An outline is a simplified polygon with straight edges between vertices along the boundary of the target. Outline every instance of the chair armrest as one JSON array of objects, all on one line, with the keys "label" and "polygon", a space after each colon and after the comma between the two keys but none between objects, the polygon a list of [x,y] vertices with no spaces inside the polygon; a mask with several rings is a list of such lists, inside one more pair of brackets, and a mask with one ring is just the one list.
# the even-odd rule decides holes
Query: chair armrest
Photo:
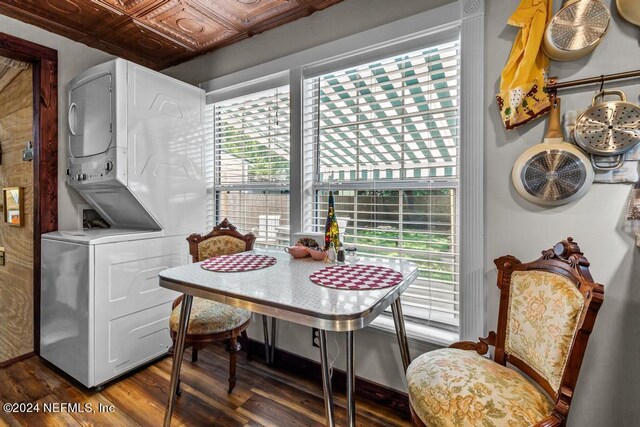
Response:
[{"label": "chair armrest", "polygon": [[454,343],[449,346],[449,348],[453,348],[465,350],[475,350],[478,354],[483,355],[487,353],[489,346],[495,346],[496,338],[496,332],[491,331],[486,338],[479,338],[479,342],[463,341]]},{"label": "chair armrest", "polygon": [[563,425],[563,423],[553,411],[549,416],[545,417],[542,421],[538,422],[534,427],[555,427]]},{"label": "chair armrest", "polygon": [[552,427],[565,425],[566,420],[568,415],[571,401],[573,396],[573,392],[570,388],[563,386],[560,391],[555,405],[552,412],[546,417],[544,419],[537,423],[535,427]]}]

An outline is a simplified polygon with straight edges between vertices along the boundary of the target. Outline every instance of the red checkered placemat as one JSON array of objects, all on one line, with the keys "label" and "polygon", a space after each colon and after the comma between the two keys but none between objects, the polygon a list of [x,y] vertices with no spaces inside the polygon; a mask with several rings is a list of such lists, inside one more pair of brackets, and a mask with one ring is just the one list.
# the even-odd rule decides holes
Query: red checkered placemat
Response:
[{"label": "red checkered placemat", "polygon": [[242,254],[236,254],[232,255],[224,255],[208,259],[201,264],[202,268],[210,271],[221,272],[241,272],[262,269],[276,264],[277,260],[273,257],[264,255]]},{"label": "red checkered placemat", "polygon": [[402,274],[390,268],[371,265],[357,264],[351,264],[349,265],[341,265],[326,267],[315,272],[310,276],[310,280],[319,285],[335,289],[364,290],[379,289],[394,286],[400,283],[404,279]]}]

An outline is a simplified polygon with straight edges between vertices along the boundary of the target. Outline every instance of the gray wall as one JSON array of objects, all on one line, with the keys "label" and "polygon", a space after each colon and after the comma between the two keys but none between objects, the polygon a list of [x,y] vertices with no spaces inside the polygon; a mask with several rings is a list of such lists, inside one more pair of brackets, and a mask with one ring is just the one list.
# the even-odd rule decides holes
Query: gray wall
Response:
[{"label": "gray wall", "polygon": [[59,93],[58,130],[59,149],[58,154],[58,174],[59,186],[58,216],[60,229],[74,229],[78,228],[77,205],[85,202],[75,191],[65,185],[65,172],[67,161],[67,83],[78,73],[92,66],[109,60],[112,56],[104,52],[91,48],[25,23],[0,15],[0,32],[8,34],[32,42],[58,50],[58,89]]},{"label": "gray wall", "polygon": [[[546,123],[539,121],[508,133],[503,130],[493,98],[498,88],[500,74],[517,31],[507,26],[506,21],[519,2],[511,0],[487,0],[485,85],[486,111],[485,133],[486,279],[488,315],[488,327],[494,330],[497,319],[498,293],[495,284],[497,274],[491,260],[508,252],[525,261],[537,258],[541,250],[568,236],[574,237],[591,262],[594,278],[606,286],[606,299],[597,322],[587,353],[572,410],[569,426],[627,426],[640,425],[640,252],[634,245],[632,236],[624,229],[624,209],[630,186],[596,184],[584,198],[567,206],[552,208],[542,208],[523,201],[512,188],[509,174],[516,159],[526,148],[541,142]],[[193,83],[201,82],[411,15],[448,2],[442,1],[433,2],[408,0],[394,2],[392,7],[388,1],[347,0],[327,10],[168,70],[167,73]],[[623,21],[614,9],[611,29],[600,47],[591,55],[571,63],[553,63],[551,72],[562,79],[575,78],[640,68],[639,29]],[[395,342],[392,335],[366,329],[357,334],[357,374],[399,389],[404,389]],[[308,329],[282,323],[277,346],[317,360],[317,351],[311,347]],[[587,106],[595,88],[561,93],[564,109]],[[636,81],[620,85],[634,102],[638,100],[640,84]],[[414,356],[428,347],[414,344],[412,348]],[[252,336],[262,338],[256,327],[250,331]]]},{"label": "gray wall", "polygon": [[[599,314],[582,369],[570,418],[569,426],[640,426],[640,273],[640,250],[634,246],[633,238],[623,228],[625,207],[630,188],[626,185],[595,184],[586,196],[574,203],[557,208],[541,208],[524,201],[514,191],[510,181],[510,171],[517,157],[526,149],[542,141],[546,124],[542,120],[508,133],[503,130],[493,96],[497,91],[501,69],[507,58],[516,29],[506,27],[505,22],[518,3],[510,0],[487,1],[485,94],[487,106],[485,128],[486,261],[489,327],[493,328],[497,320],[498,291],[495,285],[496,274],[492,259],[507,252],[525,261],[537,258],[541,249],[549,247],[564,237],[573,236],[591,262],[594,279],[606,286],[605,302]],[[614,4],[612,27],[602,43],[591,55],[570,63],[552,62],[551,74],[565,80],[640,68],[640,29],[629,24],[617,15]],[[591,87],[560,93],[564,110],[587,107],[597,87]],[[622,87],[632,101],[637,102],[640,91],[640,81],[636,80],[627,84],[613,84],[609,87]],[[611,0],[605,0],[606,5],[611,5]]]}]

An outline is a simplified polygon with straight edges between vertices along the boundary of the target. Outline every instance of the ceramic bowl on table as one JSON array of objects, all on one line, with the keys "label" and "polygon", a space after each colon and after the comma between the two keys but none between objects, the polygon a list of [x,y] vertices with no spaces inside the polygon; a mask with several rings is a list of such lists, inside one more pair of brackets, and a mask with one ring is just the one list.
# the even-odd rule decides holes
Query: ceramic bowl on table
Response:
[{"label": "ceramic bowl on table", "polygon": [[284,251],[291,255],[292,257],[297,258],[303,258],[308,256],[309,254],[309,249],[301,245],[294,245],[296,246],[292,246],[284,248]]},{"label": "ceramic bowl on table", "polygon": [[321,261],[327,258],[327,252],[323,250],[319,249],[320,250],[309,249],[309,253],[312,258],[313,259],[317,261]]}]

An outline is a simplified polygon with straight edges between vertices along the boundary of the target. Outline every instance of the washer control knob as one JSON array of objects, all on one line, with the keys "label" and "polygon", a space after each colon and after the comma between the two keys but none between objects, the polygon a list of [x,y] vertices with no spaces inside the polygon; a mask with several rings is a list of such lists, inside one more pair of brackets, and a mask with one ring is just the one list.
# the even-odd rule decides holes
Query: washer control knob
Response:
[{"label": "washer control knob", "polygon": [[107,161],[105,165],[105,167],[106,171],[110,171],[113,170],[113,162],[111,161]]},{"label": "washer control knob", "polygon": [[81,175],[81,180],[85,181],[87,179],[87,175],[88,174],[84,173],[82,174]]}]

